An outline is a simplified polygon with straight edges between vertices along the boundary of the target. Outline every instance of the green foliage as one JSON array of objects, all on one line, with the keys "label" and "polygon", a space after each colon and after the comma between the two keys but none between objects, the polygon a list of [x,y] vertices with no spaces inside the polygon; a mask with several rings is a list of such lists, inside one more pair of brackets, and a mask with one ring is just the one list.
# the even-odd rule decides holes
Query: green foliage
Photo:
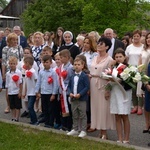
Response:
[{"label": "green foliage", "polygon": [[3,9],[4,8],[7,6],[8,2],[5,0],[0,0],[0,5]]},{"label": "green foliage", "polygon": [[113,150],[111,149],[120,150],[133,150],[133,148],[128,148],[119,146],[115,144],[114,145],[112,144],[93,141],[91,140],[83,139],[75,137],[70,137],[66,135],[53,133],[47,130],[47,131],[48,132],[35,129],[23,127],[24,126],[18,126],[10,124],[8,124],[0,122],[0,130],[1,128],[0,137],[0,146],[2,149],[3,150]]},{"label": "green foliage", "polygon": [[65,30],[69,30],[76,34],[82,30],[89,31],[95,30],[99,32],[99,33],[103,33],[104,30],[109,27],[115,30],[122,36],[125,32],[134,30],[138,28],[141,29],[146,28],[144,29],[149,29],[150,11],[150,3],[143,0],[89,0],[91,1],[85,0],[56,0],[32,0],[35,2],[30,4],[25,11],[22,16],[22,20],[24,24],[24,29],[26,34],[33,32],[38,30],[43,32],[47,30],[49,31],[53,30],[55,31],[57,27],[62,26]]}]

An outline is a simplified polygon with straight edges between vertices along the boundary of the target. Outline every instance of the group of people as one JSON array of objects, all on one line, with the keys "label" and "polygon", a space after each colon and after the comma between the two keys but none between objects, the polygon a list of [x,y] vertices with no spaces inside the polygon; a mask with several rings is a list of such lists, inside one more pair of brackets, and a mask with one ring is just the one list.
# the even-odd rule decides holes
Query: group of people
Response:
[{"label": "group of people", "polygon": [[[100,130],[100,138],[107,139],[107,130],[117,130],[118,139],[117,142],[124,143],[129,143],[130,127],[129,117],[128,116],[130,113],[140,115],[144,114],[142,108],[144,103],[145,122],[146,126],[142,133],[146,133],[150,132],[150,104],[149,100],[150,96],[150,83],[144,83],[143,87],[144,91],[141,90],[141,94],[137,96],[135,89],[133,89],[123,81],[119,81],[126,92],[127,100],[125,101],[124,96],[121,89],[112,78],[109,82],[100,75],[106,68],[117,68],[120,64],[136,66],[143,63],[146,67],[145,72],[150,77],[150,67],[149,63],[150,59],[150,34],[148,31],[145,35],[139,30],[135,30],[132,34],[126,34],[122,39],[122,41],[117,38],[115,33],[112,28],[107,28],[101,36],[95,31],[91,31],[90,33],[82,32],[77,36],[76,41],[71,31],[65,31],[61,26],[57,29],[56,34],[53,32],[48,32],[43,33],[39,31],[29,35],[28,40],[23,35],[19,26],[14,26],[13,32],[9,32],[6,36],[2,38],[0,50],[1,58],[1,68],[2,72],[0,80],[6,88],[6,92],[7,108],[5,109],[5,113],[12,112],[12,121],[19,121],[20,114],[20,110],[22,107],[22,102],[24,102],[24,108],[25,112],[21,115],[22,117],[30,115],[31,124],[36,125],[43,122],[45,127],[60,129],[67,131],[67,135],[78,135],[78,137],[83,137],[87,135],[87,132],[92,132],[96,130]],[[112,88],[109,95],[106,96],[105,86],[111,81]],[[41,110],[40,121],[38,118],[36,112]],[[131,110],[131,104],[133,101],[133,109]],[[8,31],[8,27],[4,32]]]}]

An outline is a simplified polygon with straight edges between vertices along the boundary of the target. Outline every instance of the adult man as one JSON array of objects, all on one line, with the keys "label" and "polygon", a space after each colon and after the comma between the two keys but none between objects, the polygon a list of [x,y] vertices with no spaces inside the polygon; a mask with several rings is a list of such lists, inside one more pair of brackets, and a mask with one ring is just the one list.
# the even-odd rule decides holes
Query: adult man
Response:
[{"label": "adult man", "polygon": [[112,58],[114,54],[114,53],[117,48],[123,48],[124,50],[125,47],[123,43],[124,42],[122,42],[119,40],[115,38],[114,38],[113,34],[114,36],[113,30],[111,28],[107,28],[106,30],[105,28],[104,35],[104,36],[110,39],[112,43],[112,45],[108,52],[108,53]]}]

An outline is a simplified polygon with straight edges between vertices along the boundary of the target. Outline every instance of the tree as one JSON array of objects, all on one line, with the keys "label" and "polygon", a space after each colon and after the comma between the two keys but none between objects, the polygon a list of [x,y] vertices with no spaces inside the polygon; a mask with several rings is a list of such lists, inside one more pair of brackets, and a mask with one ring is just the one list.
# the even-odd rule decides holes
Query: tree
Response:
[{"label": "tree", "polygon": [[0,0],[0,5],[3,9],[4,8],[8,5],[8,2],[5,0]]},{"label": "tree", "polygon": [[38,30],[43,32],[47,30],[49,31],[53,30],[55,31],[58,26],[62,26],[65,30],[69,30],[76,34],[83,30],[90,31],[95,30],[103,34],[104,29],[109,27],[118,31],[121,36],[128,31],[132,31],[137,28],[141,29],[144,28],[149,29],[150,11],[150,3],[146,1],[142,0],[89,0],[91,1],[85,0],[63,0],[65,1],[59,0],[53,0],[49,1],[45,0],[33,0],[34,2],[29,5],[25,11],[22,16],[24,25],[25,33],[29,34],[30,33]]}]

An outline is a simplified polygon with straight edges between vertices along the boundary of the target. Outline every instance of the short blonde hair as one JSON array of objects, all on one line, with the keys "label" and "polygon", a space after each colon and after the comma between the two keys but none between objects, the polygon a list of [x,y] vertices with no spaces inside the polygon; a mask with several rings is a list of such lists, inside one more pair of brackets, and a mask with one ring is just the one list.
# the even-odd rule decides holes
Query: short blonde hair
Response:
[{"label": "short blonde hair", "polygon": [[10,56],[9,59],[9,63],[12,62],[16,62],[16,65],[18,63],[18,59],[14,56]]},{"label": "short blonde hair", "polygon": [[12,40],[17,39],[18,41],[18,36],[14,33],[10,33],[7,38],[7,44],[9,47],[14,46],[12,44]]}]

